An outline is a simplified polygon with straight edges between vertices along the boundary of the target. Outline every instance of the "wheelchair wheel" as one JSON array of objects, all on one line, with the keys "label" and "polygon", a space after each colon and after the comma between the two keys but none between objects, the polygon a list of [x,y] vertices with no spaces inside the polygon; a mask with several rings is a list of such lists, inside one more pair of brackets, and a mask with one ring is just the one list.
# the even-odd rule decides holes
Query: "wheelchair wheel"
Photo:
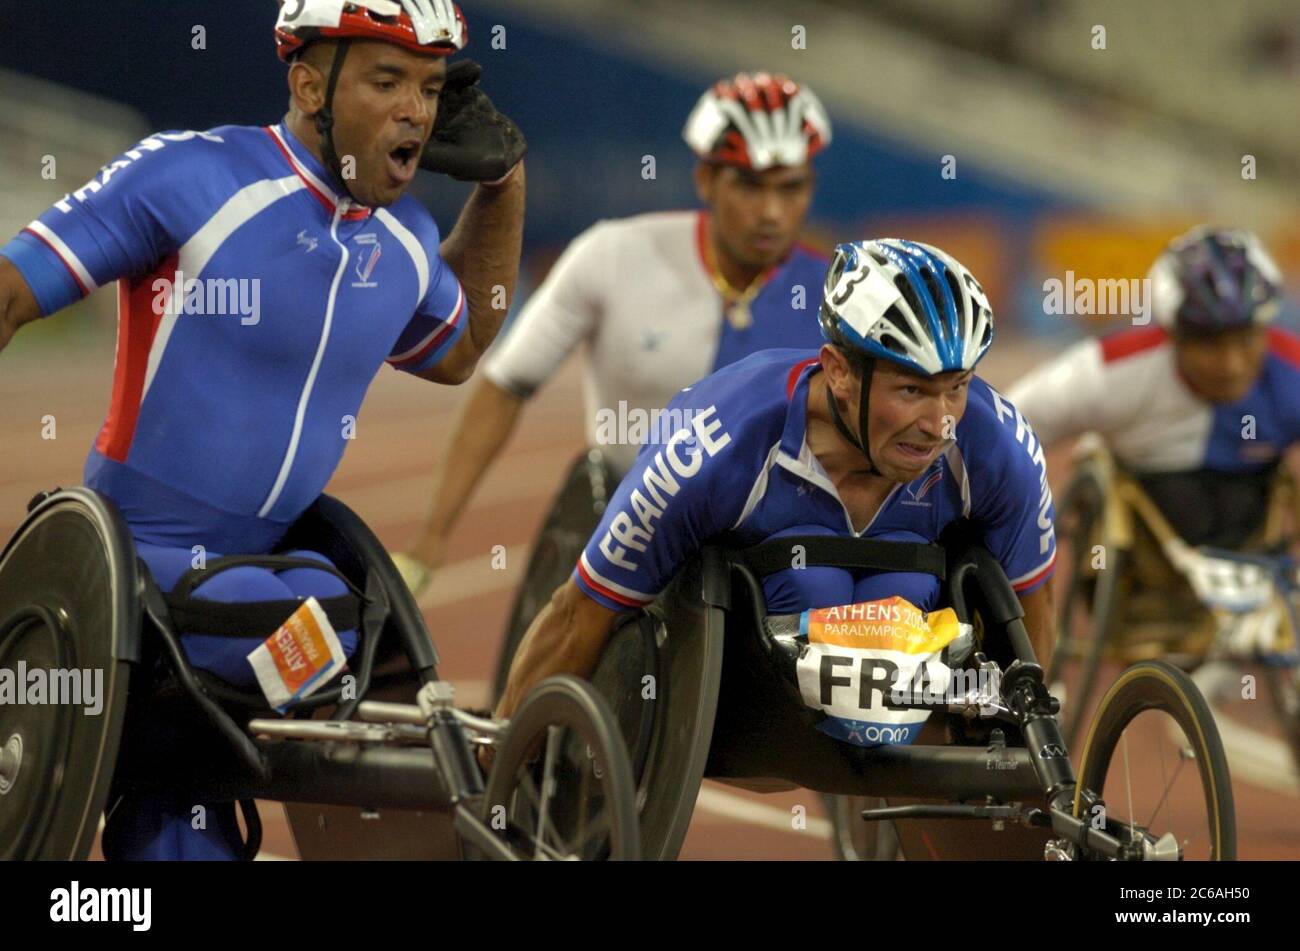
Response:
[{"label": "wheelchair wheel", "polygon": [[1067,489],[1058,512],[1058,546],[1063,540],[1071,550],[1072,564],[1071,573],[1060,601],[1057,625],[1058,639],[1051,670],[1054,693],[1064,687],[1063,707],[1060,719],[1062,733],[1068,748],[1076,748],[1095,690],[1108,635],[1116,618],[1127,554],[1122,548],[1107,552],[1108,564],[1093,578],[1085,578],[1083,567],[1091,557],[1091,544],[1103,515],[1106,491],[1096,474],[1086,470],[1079,474]]},{"label": "wheelchair wheel", "polygon": [[563,487],[553,503],[533,550],[508,621],[494,677],[492,698],[494,704],[503,695],[511,663],[529,626],[556,590],[567,580],[591,535],[598,525],[608,498],[619,482],[599,451],[593,450],[580,456],[572,466]]},{"label": "wheelchair wheel", "polygon": [[[127,685],[139,622],[134,555],[119,519],[103,500],[86,490],[73,490],[51,496],[34,510],[0,555],[0,671],[24,697],[0,703],[0,860],[83,859],[89,854],[107,799],[125,716]],[[33,688],[42,683],[39,699]]]},{"label": "wheelchair wheel", "polygon": [[867,797],[823,795],[823,800],[832,828],[832,848],[836,858],[842,861],[894,861],[899,854],[900,844],[894,823],[889,821],[864,821],[861,817],[862,810],[874,806],[886,806],[886,800],[873,800]]},{"label": "wheelchair wheel", "polygon": [[635,782],[619,727],[607,704],[591,685],[572,677],[562,676],[545,680],[523,700],[497,750],[484,797],[483,821],[500,836],[518,859],[555,860],[636,860],[640,855]]},{"label": "wheelchair wheel", "polygon": [[[1226,756],[1209,706],[1188,675],[1164,661],[1146,661],[1126,669],[1103,696],[1083,749],[1074,806],[1075,816],[1090,820],[1101,818],[1107,831],[1129,844],[1131,858],[1229,860],[1236,858],[1235,810]],[[1088,793],[1102,798],[1105,813],[1093,814],[1085,798]]]}]

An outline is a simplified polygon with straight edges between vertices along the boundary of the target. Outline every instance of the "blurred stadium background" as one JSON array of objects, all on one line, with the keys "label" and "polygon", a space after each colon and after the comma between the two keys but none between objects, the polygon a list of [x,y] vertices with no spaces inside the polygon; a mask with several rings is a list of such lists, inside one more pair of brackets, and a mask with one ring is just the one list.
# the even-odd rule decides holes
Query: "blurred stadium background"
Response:
[{"label": "blurred stadium background", "polygon": [[[1050,277],[1141,278],[1159,247],[1176,232],[1203,220],[1257,229],[1290,280],[1284,320],[1294,323],[1300,311],[1300,12],[1293,0],[1212,3],[1207,0],[664,0],[464,0],[473,56],[485,67],[485,88],[531,139],[522,301],[570,239],[597,219],[693,205],[692,158],[679,136],[686,115],[705,85],[739,69],[781,70],[816,89],[835,121],[835,143],[817,162],[819,185],[808,236],[814,245],[883,234],[933,241],[963,260],[991,292],[1001,334],[984,375],[1005,387],[1020,369],[1085,334],[1119,328],[1121,319],[1045,315],[1042,282]],[[0,242],[150,131],[277,122],[288,97],[271,38],[272,0],[87,0],[81,4],[0,4]],[[467,514],[424,607],[451,678],[468,702],[480,701],[528,546],[568,461],[581,444],[579,377],[573,363],[530,406],[519,431]],[[24,330],[0,360],[0,529],[6,538],[36,490],[79,481],[81,462],[105,411],[110,386],[115,294],[107,287],[67,313]],[[429,474],[461,393],[384,372],[373,386],[354,444],[330,488],[361,512],[392,548],[407,544],[425,507]],[[791,835],[790,805],[818,806],[809,794],[758,798],[708,785],[687,845],[686,856],[829,857],[824,820]],[[1238,771],[1242,857],[1300,857],[1294,782],[1265,761]],[[415,189],[448,231],[467,190],[449,179],[420,176]],[[293,855],[285,830],[268,815],[268,850]],[[489,570],[489,550],[506,545],[508,571]],[[57,419],[57,439],[40,438],[44,416]],[[1049,461],[1058,484],[1066,463],[1059,451]],[[647,154],[657,159],[653,181],[640,175]],[[49,155],[57,161],[55,178],[42,176]]]}]

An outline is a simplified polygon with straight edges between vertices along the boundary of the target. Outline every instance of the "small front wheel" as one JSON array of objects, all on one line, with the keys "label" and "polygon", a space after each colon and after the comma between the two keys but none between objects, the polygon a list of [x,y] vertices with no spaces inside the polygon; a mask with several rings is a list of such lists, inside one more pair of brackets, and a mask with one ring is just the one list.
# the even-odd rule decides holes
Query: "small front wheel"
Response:
[{"label": "small front wheel", "polygon": [[483,823],[502,839],[515,858],[543,860],[637,860],[641,854],[636,802],[636,789],[626,746],[617,722],[606,701],[589,683],[566,675],[544,680],[525,697],[499,744],[486,785],[482,815]]},{"label": "small front wheel", "polygon": [[[1163,661],[1144,661],[1125,670],[1105,694],[1092,721],[1083,750],[1074,805],[1075,816],[1103,824],[1106,831],[1126,844],[1127,858],[1229,860],[1236,858],[1235,812],[1230,777],[1221,739],[1207,702],[1187,674]],[[1101,798],[1098,805],[1089,804],[1088,794]]]},{"label": "small front wheel", "polygon": [[823,800],[832,829],[832,849],[836,858],[843,861],[894,861],[898,856],[900,848],[897,831],[892,821],[864,821],[861,814],[865,808],[888,806],[887,800],[863,797],[823,794]]}]

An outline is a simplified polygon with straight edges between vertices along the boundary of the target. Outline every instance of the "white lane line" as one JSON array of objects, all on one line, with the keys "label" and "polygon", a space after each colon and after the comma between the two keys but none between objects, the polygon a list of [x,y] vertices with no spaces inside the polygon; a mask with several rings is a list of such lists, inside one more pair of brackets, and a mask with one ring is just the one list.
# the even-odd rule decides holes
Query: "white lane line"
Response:
[{"label": "white lane line", "polygon": [[1216,720],[1229,762],[1229,767],[1234,781],[1241,780],[1255,786],[1286,795],[1300,796],[1300,782],[1296,778],[1290,751],[1285,741],[1237,723],[1215,707]]},{"label": "white lane line", "polygon": [[811,834],[819,838],[829,840],[833,834],[830,820],[810,815],[805,815],[806,829],[794,828],[792,812],[779,807],[764,805],[731,793],[706,785],[701,787],[695,808],[732,820],[768,829],[801,835]]},{"label": "white lane line", "polygon": [[[1216,700],[1234,686],[1241,671],[1234,666],[1223,662],[1213,662],[1204,665],[1192,674],[1192,679],[1210,703],[1225,750],[1233,780],[1247,783],[1256,787],[1286,795],[1300,795],[1300,782],[1297,778],[1289,747],[1286,741],[1234,720]],[[1180,732],[1174,723],[1167,725],[1171,733]]]}]

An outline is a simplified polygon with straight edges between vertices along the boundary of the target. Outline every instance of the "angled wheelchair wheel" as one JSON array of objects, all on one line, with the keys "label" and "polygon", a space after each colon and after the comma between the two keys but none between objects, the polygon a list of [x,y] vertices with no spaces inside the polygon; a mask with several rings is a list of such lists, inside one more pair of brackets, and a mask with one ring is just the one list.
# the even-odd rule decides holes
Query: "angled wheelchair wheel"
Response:
[{"label": "angled wheelchair wheel", "polygon": [[[1130,858],[1149,860],[1232,860],[1236,858],[1235,810],[1229,772],[1222,742],[1207,702],[1188,675],[1164,661],[1146,661],[1126,669],[1102,698],[1082,751],[1074,811],[1081,818],[1103,822],[1107,831],[1127,843]],[[1101,807],[1090,805],[1089,795],[1101,798]]]},{"label": "angled wheelchair wheel", "polygon": [[493,681],[493,703],[503,694],[511,663],[529,626],[556,590],[567,580],[591,535],[598,525],[608,499],[619,482],[599,451],[591,450],[575,460],[561,490],[555,499],[535,544],[508,621]]},{"label": "angled wheelchair wheel", "polygon": [[1059,529],[1058,544],[1064,543],[1072,553],[1072,568],[1059,604],[1057,625],[1058,639],[1051,670],[1054,692],[1064,690],[1063,709],[1060,717],[1062,734],[1070,748],[1077,747],[1095,693],[1107,639],[1117,618],[1121,599],[1127,552],[1118,548],[1107,552],[1108,561],[1104,569],[1089,577],[1083,567],[1091,560],[1091,547],[1104,515],[1106,489],[1096,473],[1086,468],[1077,475],[1063,496],[1057,519]]},{"label": "angled wheelchair wheel", "polygon": [[130,664],[138,655],[139,613],[134,553],[118,515],[104,500],[85,489],[54,493],[34,509],[0,556],[0,859],[84,859],[90,851],[107,800],[121,736]]},{"label": "angled wheelchair wheel", "polygon": [[637,822],[636,789],[626,747],[613,713],[598,692],[586,682],[565,675],[546,679],[525,697],[498,747],[485,790],[483,821],[500,835],[515,858],[534,860],[634,860],[640,858],[640,835]]}]

